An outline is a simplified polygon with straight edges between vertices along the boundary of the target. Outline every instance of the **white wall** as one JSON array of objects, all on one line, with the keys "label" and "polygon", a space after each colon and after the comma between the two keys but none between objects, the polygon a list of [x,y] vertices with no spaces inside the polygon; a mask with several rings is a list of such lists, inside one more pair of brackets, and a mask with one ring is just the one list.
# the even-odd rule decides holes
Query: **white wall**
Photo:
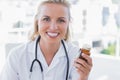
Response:
[{"label": "white wall", "polygon": [[94,54],[92,55],[93,61],[93,66],[90,76],[90,80],[120,80],[120,57],[116,58],[118,57],[107,56],[109,55],[96,54],[98,55]]}]

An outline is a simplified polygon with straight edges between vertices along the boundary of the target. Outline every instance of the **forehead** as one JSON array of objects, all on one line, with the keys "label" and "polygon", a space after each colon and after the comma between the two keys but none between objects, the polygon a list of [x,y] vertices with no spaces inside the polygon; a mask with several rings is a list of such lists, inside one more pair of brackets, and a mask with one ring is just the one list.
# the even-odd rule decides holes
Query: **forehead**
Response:
[{"label": "forehead", "polygon": [[61,4],[50,3],[46,3],[46,4],[41,5],[39,9],[39,15],[42,15],[40,16],[44,15],[53,16],[57,16],[68,17],[69,12],[67,7]]}]

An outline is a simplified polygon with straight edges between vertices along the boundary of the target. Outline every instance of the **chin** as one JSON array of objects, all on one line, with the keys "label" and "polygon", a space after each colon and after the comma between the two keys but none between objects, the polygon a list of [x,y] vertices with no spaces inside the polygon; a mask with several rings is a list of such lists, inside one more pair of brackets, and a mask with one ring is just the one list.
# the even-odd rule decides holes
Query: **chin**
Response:
[{"label": "chin", "polygon": [[50,43],[59,43],[61,40],[62,39],[56,38],[49,38],[47,41]]}]

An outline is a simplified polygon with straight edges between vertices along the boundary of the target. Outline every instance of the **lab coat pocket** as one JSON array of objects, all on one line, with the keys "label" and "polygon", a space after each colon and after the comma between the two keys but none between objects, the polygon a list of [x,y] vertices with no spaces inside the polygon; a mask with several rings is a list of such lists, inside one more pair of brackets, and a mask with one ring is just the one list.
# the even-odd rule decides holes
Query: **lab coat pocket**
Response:
[{"label": "lab coat pocket", "polygon": [[38,80],[37,77],[34,72],[30,72],[29,76],[29,80]]},{"label": "lab coat pocket", "polygon": [[40,71],[38,70],[33,70],[33,71],[29,73],[29,80],[42,80],[42,76]]},{"label": "lab coat pocket", "polygon": [[31,79],[32,73],[31,71],[29,74],[29,79]]},{"label": "lab coat pocket", "polygon": [[30,72],[29,76],[29,80],[39,80],[37,75],[35,74],[37,73],[31,72]]}]

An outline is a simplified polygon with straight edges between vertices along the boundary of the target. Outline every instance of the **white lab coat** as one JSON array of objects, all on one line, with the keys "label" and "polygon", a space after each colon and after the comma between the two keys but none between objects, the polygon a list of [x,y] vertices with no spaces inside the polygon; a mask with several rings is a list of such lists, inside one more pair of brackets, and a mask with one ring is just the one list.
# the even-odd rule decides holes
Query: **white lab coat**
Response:
[{"label": "white lab coat", "polygon": [[[38,63],[35,63],[33,67],[33,71],[31,74],[30,70],[31,64],[35,57],[35,45],[36,41],[32,41],[30,42],[29,42],[13,49],[14,50],[11,50],[10,54],[7,59],[6,62],[5,66],[4,67],[0,76],[0,80],[42,80],[42,75],[41,70]],[[39,47],[39,44],[37,48],[38,54],[37,56],[41,63],[43,68],[43,76],[44,80],[65,80],[67,67],[67,62],[64,49],[62,43],[58,51],[54,57],[50,65],[48,66],[45,60]],[[79,52],[79,48],[76,47],[70,43],[64,41],[68,54],[69,58],[70,65],[69,74],[69,79],[67,80],[77,80],[79,76],[77,72],[75,67],[73,65],[74,60],[77,56],[78,58]]]}]

